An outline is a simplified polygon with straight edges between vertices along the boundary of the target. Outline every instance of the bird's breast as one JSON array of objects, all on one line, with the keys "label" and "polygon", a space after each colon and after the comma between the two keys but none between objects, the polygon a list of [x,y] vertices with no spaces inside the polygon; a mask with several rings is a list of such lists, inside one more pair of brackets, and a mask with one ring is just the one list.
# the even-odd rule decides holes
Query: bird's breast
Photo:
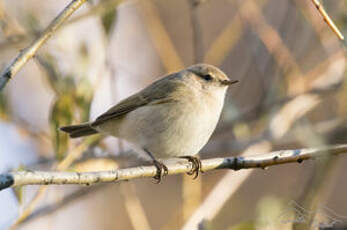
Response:
[{"label": "bird's breast", "polygon": [[220,116],[223,105],[223,99],[214,101],[210,96],[207,101],[197,95],[190,95],[190,97],[186,97],[171,102],[159,104],[151,104],[140,107],[128,113],[113,126],[113,130],[107,131],[112,135],[125,139],[131,142],[141,148],[150,151],[156,158],[168,158],[172,157],[197,154],[200,150],[207,142],[215,128]]}]

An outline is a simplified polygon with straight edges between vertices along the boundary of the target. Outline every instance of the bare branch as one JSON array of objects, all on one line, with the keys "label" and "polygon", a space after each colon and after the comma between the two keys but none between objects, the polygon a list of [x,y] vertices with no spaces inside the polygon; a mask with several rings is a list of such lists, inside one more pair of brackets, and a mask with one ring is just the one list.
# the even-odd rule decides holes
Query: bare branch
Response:
[{"label": "bare branch", "polygon": [[314,4],[318,11],[321,15],[323,18],[323,19],[331,29],[337,36],[339,39],[343,41],[344,39],[344,37],[335,24],[331,19],[325,10],[322,5],[319,1],[320,0],[311,0],[313,4]]},{"label": "bare branch", "polygon": [[[254,171],[254,168],[249,170],[243,170],[237,173],[237,174],[232,171],[229,171],[223,175],[223,177],[215,184],[213,188],[200,204],[200,206],[194,210],[194,212],[184,224],[182,230],[194,229],[198,226],[204,225],[215,218],[221,211],[226,202],[235,194],[248,178]],[[265,153],[271,151],[272,147],[268,140],[264,140],[250,145],[239,155],[243,157],[249,156],[253,152]]]},{"label": "bare branch", "polygon": [[169,35],[167,30],[161,20],[158,11],[157,7],[153,1],[138,1],[139,9],[143,16],[146,24],[147,24],[146,28],[148,31],[150,36],[153,41],[153,45],[167,71],[167,72],[171,72],[176,71],[183,68],[184,64],[175,47]]},{"label": "bare branch", "polygon": [[57,201],[51,204],[49,204],[39,208],[26,217],[22,222],[17,225],[19,226],[22,224],[27,223],[38,218],[49,215],[70,204],[90,194],[98,191],[102,189],[106,188],[105,184],[101,184],[97,186],[93,186],[93,189],[81,188],[77,190]]},{"label": "bare branch", "polygon": [[69,5],[65,7],[65,8],[51,23],[35,41],[28,47],[20,52],[19,54],[5,70],[0,77],[0,90],[2,90],[10,79],[21,69],[28,60],[34,56],[37,51],[53,34],[62,24],[64,22],[68,19],[70,15],[82,5],[86,0],[72,0]]},{"label": "bare branch", "polygon": [[199,63],[203,61],[203,48],[201,38],[202,36],[201,27],[198,14],[198,7],[206,1],[196,0],[191,0],[190,2],[189,0],[190,12],[191,27],[192,35],[193,57],[193,63]]},{"label": "bare branch", "polygon": [[[24,185],[32,185],[71,184],[90,185],[95,183],[108,182],[114,182],[133,179],[137,178],[152,177],[156,175],[156,167],[152,166],[141,166],[139,167],[129,168],[109,171],[89,172],[82,173],[76,172],[63,172],[27,171],[20,171],[0,174],[0,190],[10,187]],[[327,146],[319,148],[313,148],[290,150],[283,150],[271,152],[270,153],[245,157],[237,157],[215,158],[202,160],[202,169],[204,172],[216,169],[229,169],[236,170],[252,168],[265,168],[269,166],[294,162],[301,163],[303,160],[312,159],[319,157],[335,155],[347,152],[347,144],[342,145]],[[184,161],[178,161],[180,162],[168,164],[168,174],[177,174],[190,172],[192,169],[192,163]]]},{"label": "bare branch", "polygon": [[278,31],[275,30],[267,21],[263,13],[256,2],[257,1],[251,0],[246,1],[239,2],[239,12],[241,19],[245,19],[251,26],[258,35],[261,40],[280,68],[285,72],[290,70],[290,84],[288,84],[288,92],[290,95],[297,94],[305,90],[303,73],[294,56],[281,37]]}]

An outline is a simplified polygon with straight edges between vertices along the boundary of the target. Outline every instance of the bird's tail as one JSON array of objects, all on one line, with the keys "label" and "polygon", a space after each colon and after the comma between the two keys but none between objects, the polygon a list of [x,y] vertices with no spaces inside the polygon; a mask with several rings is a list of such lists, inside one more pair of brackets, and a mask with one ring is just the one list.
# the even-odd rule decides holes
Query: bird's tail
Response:
[{"label": "bird's tail", "polygon": [[69,134],[71,138],[75,138],[85,136],[92,135],[98,133],[97,131],[90,126],[90,123],[82,123],[82,124],[67,126],[60,127],[60,130],[65,132]]}]

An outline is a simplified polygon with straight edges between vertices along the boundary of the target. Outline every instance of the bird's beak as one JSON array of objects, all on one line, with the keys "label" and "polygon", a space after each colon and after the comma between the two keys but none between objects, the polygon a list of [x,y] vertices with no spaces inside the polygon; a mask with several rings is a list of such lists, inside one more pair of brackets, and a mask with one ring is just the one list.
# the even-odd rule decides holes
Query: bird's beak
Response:
[{"label": "bird's beak", "polygon": [[222,80],[221,83],[223,85],[231,85],[240,81],[237,80],[231,80],[233,81],[229,80]]}]

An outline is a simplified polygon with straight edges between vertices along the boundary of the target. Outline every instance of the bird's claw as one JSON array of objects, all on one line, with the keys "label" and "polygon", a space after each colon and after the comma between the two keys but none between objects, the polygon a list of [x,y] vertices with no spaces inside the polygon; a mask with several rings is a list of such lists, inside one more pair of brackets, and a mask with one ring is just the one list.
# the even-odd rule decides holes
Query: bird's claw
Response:
[{"label": "bird's claw", "polygon": [[156,180],[155,183],[158,184],[161,182],[162,178],[166,176],[167,174],[168,176],[168,169],[166,165],[156,160],[153,160],[153,163],[156,168],[157,168],[157,172],[155,176],[153,178]]},{"label": "bird's claw", "polygon": [[178,158],[188,159],[187,160],[192,163],[192,168],[190,172],[187,172],[188,175],[193,175],[193,179],[196,179],[201,171],[203,174],[201,161],[198,157],[190,156],[182,156]]}]

